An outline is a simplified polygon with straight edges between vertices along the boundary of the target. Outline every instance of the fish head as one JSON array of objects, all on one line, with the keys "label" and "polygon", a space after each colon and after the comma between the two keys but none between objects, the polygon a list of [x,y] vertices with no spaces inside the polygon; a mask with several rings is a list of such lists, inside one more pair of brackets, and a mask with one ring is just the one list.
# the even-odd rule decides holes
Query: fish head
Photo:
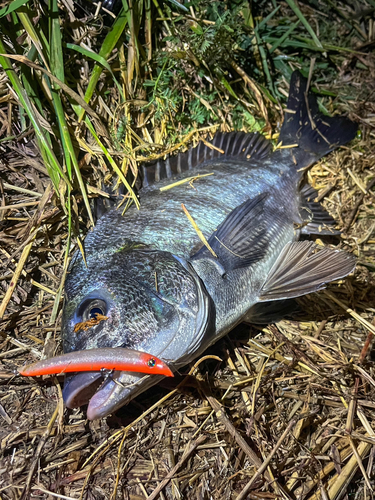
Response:
[{"label": "fish head", "polygon": [[[148,352],[166,362],[174,370],[192,360],[207,344],[207,338],[213,329],[213,309],[211,300],[199,277],[188,262],[169,253],[152,249],[144,245],[133,244],[111,253],[88,256],[87,264],[78,254],[70,267],[65,287],[65,299],[62,322],[62,335],[64,352],[105,347],[122,347]],[[89,419],[101,418],[111,413],[142,392],[159,381],[161,377],[138,373],[116,372],[103,381],[101,372],[85,372],[66,376],[63,394],[66,405],[72,408],[88,403],[87,415]]]}]

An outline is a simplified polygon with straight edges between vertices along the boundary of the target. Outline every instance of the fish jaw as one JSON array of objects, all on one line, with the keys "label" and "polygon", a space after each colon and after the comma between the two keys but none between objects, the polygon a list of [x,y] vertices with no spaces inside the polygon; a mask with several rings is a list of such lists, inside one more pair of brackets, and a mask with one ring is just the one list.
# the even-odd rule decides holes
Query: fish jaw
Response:
[{"label": "fish jaw", "polygon": [[83,372],[66,376],[63,391],[63,398],[66,406],[71,409],[78,408],[84,405],[88,404],[87,413],[87,419],[92,420],[103,418],[114,412],[135,397],[160,381],[164,376],[153,375],[152,376],[141,373],[115,372],[103,382],[101,372]]},{"label": "fish jaw", "polygon": [[87,413],[87,419],[92,420],[103,418],[114,412],[139,394],[160,381],[164,376],[151,376],[140,373],[115,372],[103,382],[101,372],[83,372],[66,376],[63,392],[63,398],[66,406],[71,409],[78,408],[84,405],[88,404]]},{"label": "fish jaw", "polygon": [[115,372],[112,378],[107,380],[103,385],[90,399],[87,410],[87,419],[94,420],[106,417],[120,408],[138,395],[159,382],[164,377],[160,376],[151,376],[142,374],[119,372]]},{"label": "fish jaw", "polygon": [[77,408],[88,403],[97,390],[101,383],[102,376],[102,372],[84,372],[65,376],[64,387],[62,393],[65,404],[69,409]]}]

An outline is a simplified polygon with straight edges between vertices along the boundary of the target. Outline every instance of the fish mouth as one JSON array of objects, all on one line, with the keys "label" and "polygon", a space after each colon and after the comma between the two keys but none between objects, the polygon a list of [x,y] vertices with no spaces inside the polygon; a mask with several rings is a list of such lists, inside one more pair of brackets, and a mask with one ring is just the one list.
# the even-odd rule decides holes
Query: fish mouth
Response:
[{"label": "fish mouth", "polygon": [[152,376],[141,373],[114,372],[112,376],[102,380],[103,376],[101,372],[82,372],[66,376],[63,392],[63,397],[65,404],[68,408],[77,408],[88,403],[87,412],[87,417],[90,421],[102,418],[114,412],[139,394],[160,381],[164,376]]},{"label": "fish mouth", "polygon": [[65,376],[64,387],[62,392],[65,405],[69,408],[73,409],[89,403],[90,399],[94,396],[98,389],[103,383],[101,372],[82,372]]}]

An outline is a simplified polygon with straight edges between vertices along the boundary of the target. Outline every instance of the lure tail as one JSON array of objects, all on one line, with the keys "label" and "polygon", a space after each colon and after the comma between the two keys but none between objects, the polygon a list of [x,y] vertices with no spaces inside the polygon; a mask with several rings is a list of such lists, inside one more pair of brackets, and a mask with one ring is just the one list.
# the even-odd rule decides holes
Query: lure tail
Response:
[{"label": "lure tail", "polygon": [[350,141],[355,137],[357,129],[357,124],[343,116],[339,116],[329,117],[319,112],[316,96],[307,92],[307,79],[302,76],[299,71],[295,71],[292,75],[290,85],[290,91],[283,125],[282,126],[279,139],[284,146],[298,144],[298,146],[282,151],[286,151],[293,156],[293,160],[298,169],[307,167],[331,151]]}]

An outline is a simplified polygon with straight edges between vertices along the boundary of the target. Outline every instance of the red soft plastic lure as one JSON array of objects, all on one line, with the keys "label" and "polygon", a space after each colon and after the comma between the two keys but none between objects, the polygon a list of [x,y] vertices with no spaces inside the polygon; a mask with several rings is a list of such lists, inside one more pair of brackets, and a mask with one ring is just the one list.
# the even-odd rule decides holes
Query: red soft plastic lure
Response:
[{"label": "red soft plastic lure", "polygon": [[172,372],[166,364],[158,358],[144,352],[123,348],[98,348],[80,351],[76,351],[40,361],[24,367],[17,371],[24,376],[35,376],[66,373],[70,372],[99,371],[103,369],[120,371],[137,372],[149,374],[162,375],[170,377],[174,376]]}]

